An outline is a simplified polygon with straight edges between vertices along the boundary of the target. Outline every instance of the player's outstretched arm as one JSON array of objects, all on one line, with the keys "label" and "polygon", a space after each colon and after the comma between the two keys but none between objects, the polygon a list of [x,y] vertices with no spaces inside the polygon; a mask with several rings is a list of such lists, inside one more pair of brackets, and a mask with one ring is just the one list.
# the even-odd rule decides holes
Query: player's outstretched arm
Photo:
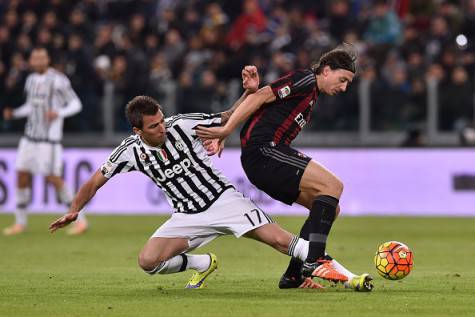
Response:
[{"label": "player's outstretched arm", "polygon": [[50,223],[49,229],[51,233],[55,232],[57,230],[66,226],[70,223],[76,220],[80,211],[94,196],[98,189],[104,185],[109,179],[103,176],[100,170],[97,170],[85,184],[81,186],[81,187],[76,195],[73,200],[68,213],[59,218],[51,224]]},{"label": "player's outstretched arm", "polygon": [[[252,65],[247,65],[242,70],[242,84],[245,91],[241,96],[233,105],[230,109],[221,113],[221,125],[224,126],[227,122],[231,116],[233,112],[237,109],[246,98],[248,96],[256,92],[259,88],[260,80],[258,72],[257,67]],[[207,139],[203,140],[203,145],[209,156],[213,156],[217,153],[219,158],[224,148],[224,140],[217,139]]]},{"label": "player's outstretched arm", "polygon": [[225,125],[221,127],[213,127],[209,128],[201,127],[197,127],[197,135],[203,139],[218,139],[223,140],[231,134],[241,122],[245,120],[265,103],[271,102],[275,100],[275,96],[269,86],[265,86],[247,97],[235,111],[234,111]]},{"label": "player's outstretched arm", "polygon": [[250,115],[256,111],[265,103],[271,102],[275,100],[275,97],[270,87],[266,86],[258,90],[260,81],[257,69],[255,66],[246,66],[242,71],[243,88],[245,89],[245,92],[233,106],[230,110],[222,113],[223,122],[224,126],[208,128],[202,127],[197,127],[197,135],[203,139],[218,139],[221,141],[225,139],[241,122],[247,119]]}]

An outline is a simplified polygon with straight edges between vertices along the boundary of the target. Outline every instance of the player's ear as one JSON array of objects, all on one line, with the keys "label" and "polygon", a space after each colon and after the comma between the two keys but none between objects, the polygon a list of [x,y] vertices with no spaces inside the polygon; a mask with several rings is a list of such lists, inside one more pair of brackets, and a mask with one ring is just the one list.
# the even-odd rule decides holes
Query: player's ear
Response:
[{"label": "player's ear", "polygon": [[134,129],[132,129],[134,133],[140,136],[142,135],[142,131],[139,129],[135,127],[132,128]]}]

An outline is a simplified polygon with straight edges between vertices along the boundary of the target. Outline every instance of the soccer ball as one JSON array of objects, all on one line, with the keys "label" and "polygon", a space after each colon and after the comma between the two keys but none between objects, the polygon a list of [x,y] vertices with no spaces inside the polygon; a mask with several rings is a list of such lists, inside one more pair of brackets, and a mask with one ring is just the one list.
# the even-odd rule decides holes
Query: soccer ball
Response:
[{"label": "soccer ball", "polygon": [[407,276],[411,271],[413,264],[413,253],[405,244],[395,241],[390,241],[380,245],[374,257],[374,262],[379,275],[390,280],[398,280]]}]

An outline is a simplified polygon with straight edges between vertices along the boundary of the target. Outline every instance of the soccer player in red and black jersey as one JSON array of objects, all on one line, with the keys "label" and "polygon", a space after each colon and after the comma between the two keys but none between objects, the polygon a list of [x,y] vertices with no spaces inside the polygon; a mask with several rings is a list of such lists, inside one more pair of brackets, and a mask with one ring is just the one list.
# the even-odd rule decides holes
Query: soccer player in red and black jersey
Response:
[{"label": "soccer player in red and black jersey", "polygon": [[[241,131],[242,165],[249,179],[255,186],[275,199],[290,205],[297,202],[310,210],[309,216],[302,228],[300,235],[310,241],[309,253],[305,262],[292,259],[287,270],[280,280],[279,287],[284,288],[298,287],[306,277],[315,276],[334,281],[346,282],[349,278],[339,272],[325,252],[327,238],[333,223],[339,212],[339,200],[343,190],[343,184],[335,175],[319,163],[291,147],[291,143],[309,120],[319,94],[335,95],[346,91],[347,87],[353,80],[356,70],[356,54],[351,46],[344,45],[322,55],[319,60],[308,69],[293,71],[248,96],[236,110],[224,126],[209,128],[198,128],[197,135],[204,139],[215,139],[224,140],[241,122],[248,119]],[[371,276],[363,273],[356,282],[363,288],[372,289]],[[250,80],[258,80],[257,68],[248,65],[245,69]]]}]

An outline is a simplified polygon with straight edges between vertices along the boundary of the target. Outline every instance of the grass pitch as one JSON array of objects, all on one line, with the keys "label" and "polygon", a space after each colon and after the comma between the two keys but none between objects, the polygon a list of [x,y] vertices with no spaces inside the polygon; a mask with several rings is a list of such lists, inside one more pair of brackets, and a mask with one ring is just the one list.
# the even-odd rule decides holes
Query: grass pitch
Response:
[{"label": "grass pitch", "polygon": [[[475,316],[475,310],[475,219],[459,218],[340,218],[334,226],[328,248],[332,255],[354,272],[370,271],[375,278],[375,290],[371,293],[358,293],[338,287],[329,287],[324,290],[278,290],[277,282],[288,261],[287,257],[252,240],[229,237],[220,238],[198,251],[214,251],[219,257],[219,268],[207,281],[207,288],[200,290],[187,290],[183,289],[192,271],[166,276],[148,276],[139,269],[136,258],[142,246],[153,232],[166,218],[158,217],[90,216],[91,230],[84,236],[68,238],[63,230],[51,235],[47,230],[48,224],[57,216],[31,216],[29,233],[18,237],[0,237],[0,316],[294,316]],[[372,262],[377,246],[386,240],[401,240],[414,250],[415,265],[412,273],[403,281],[387,281],[377,275]],[[295,217],[277,217],[277,221],[288,230],[297,232],[304,219]],[[1,215],[0,227],[10,224],[12,216]]]}]

